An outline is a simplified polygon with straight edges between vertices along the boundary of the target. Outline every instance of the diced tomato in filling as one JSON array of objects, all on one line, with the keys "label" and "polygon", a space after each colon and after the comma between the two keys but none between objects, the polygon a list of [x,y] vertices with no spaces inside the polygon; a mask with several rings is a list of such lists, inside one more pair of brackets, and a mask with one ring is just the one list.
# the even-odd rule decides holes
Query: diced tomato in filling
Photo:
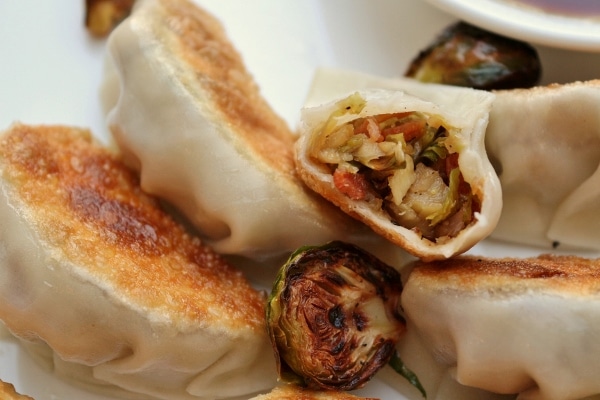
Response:
[{"label": "diced tomato in filling", "polygon": [[379,142],[383,141],[384,137],[382,136],[380,127],[375,118],[371,117],[357,119],[353,122],[354,130],[354,134],[364,134],[368,136],[372,140]]},{"label": "diced tomato in filling", "polygon": [[369,118],[361,118],[359,119],[354,121],[353,123],[354,129],[354,133],[357,134],[366,134],[368,133],[367,129],[369,122]]},{"label": "diced tomato in filling", "polygon": [[451,171],[459,166],[458,164],[458,160],[459,154],[457,153],[453,153],[448,155],[445,159],[445,169],[446,175],[449,175]]},{"label": "diced tomato in filling", "polygon": [[[382,114],[358,119],[353,122],[354,134],[365,134],[378,142],[385,140],[386,136],[403,133],[405,141],[409,141],[420,137],[424,134],[426,126],[426,121],[423,119],[412,120],[394,124],[382,130],[379,124],[394,118],[401,120],[413,113],[407,112],[405,113],[400,113]],[[372,129],[378,130],[377,135],[373,135]]]},{"label": "diced tomato in filling", "polygon": [[344,171],[337,168],[333,174],[333,180],[335,187],[348,197],[354,200],[365,200],[369,191],[369,184],[366,178],[361,174],[352,173],[348,171]]},{"label": "diced tomato in filling", "polygon": [[386,136],[396,134],[403,133],[404,139],[407,142],[420,137],[424,134],[426,126],[426,122],[423,118],[418,120],[408,121],[401,124],[392,126],[388,128],[382,130],[382,134],[385,138]]},{"label": "diced tomato in filling", "polygon": [[[448,155],[445,159],[445,170],[447,177],[453,169],[458,168],[458,163],[459,153],[454,153]],[[458,191],[460,195],[471,195],[471,188],[469,184],[465,182],[462,173],[460,175],[460,179]]]}]

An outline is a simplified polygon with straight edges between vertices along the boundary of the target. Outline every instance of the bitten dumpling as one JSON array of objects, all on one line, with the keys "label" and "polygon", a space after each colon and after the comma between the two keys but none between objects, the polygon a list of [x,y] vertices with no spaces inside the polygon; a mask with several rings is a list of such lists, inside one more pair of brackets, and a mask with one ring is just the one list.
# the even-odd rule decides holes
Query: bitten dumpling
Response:
[{"label": "bitten dumpling", "polygon": [[[347,213],[368,225],[385,238],[424,260],[447,258],[464,252],[490,234],[496,224],[502,208],[500,185],[497,176],[488,159],[484,146],[484,137],[493,95],[483,91],[423,84],[408,80],[382,80],[358,74],[322,71],[315,79],[313,92],[301,114],[301,136],[296,145],[296,164],[300,175],[307,185]],[[324,93],[341,93],[343,87],[355,89],[324,103],[317,103],[316,98],[324,98]],[[339,87],[329,90],[336,82],[340,82]]]},{"label": "bitten dumpling", "polygon": [[58,126],[32,126],[16,124],[0,137],[0,303],[0,318],[11,332],[35,354],[49,364],[57,375],[71,379],[95,390],[124,397],[191,400],[248,397],[252,393],[270,389],[276,383],[276,370],[271,345],[265,330],[265,296],[249,284],[242,274],[197,238],[190,235],[161,209],[157,200],[141,192],[137,176],[113,155],[94,141],[87,130]]}]

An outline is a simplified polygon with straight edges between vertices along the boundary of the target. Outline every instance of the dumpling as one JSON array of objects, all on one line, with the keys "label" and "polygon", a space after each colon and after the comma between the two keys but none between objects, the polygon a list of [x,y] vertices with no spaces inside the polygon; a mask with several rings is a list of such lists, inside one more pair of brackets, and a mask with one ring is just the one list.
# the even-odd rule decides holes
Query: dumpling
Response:
[{"label": "dumpling", "polygon": [[[452,375],[452,370],[449,366],[438,362],[433,356],[428,348],[414,328],[412,321],[408,320],[406,332],[400,340],[397,347],[398,353],[404,365],[415,374],[426,393],[426,400],[514,400],[514,395],[502,395],[463,385],[457,382]],[[408,400],[423,400],[423,396],[420,391],[407,380],[389,366],[382,369],[376,377]]]},{"label": "dumpling", "polygon": [[284,384],[274,388],[271,392],[254,397],[249,400],[378,400],[376,399],[356,396],[347,392],[343,392],[327,390],[321,391],[308,389],[292,384]]},{"label": "dumpling", "polygon": [[[517,243],[547,247],[600,249],[600,195],[598,189],[600,185],[600,81],[593,80],[560,85],[556,84],[528,89],[495,91],[485,136],[485,150],[499,176],[502,194],[502,212],[491,237]],[[455,93],[438,85],[427,85],[405,79],[384,79],[342,70],[324,69],[317,73],[307,104],[314,106],[354,90],[372,87],[404,90],[419,97],[436,102],[449,101]]]},{"label": "dumpling", "polygon": [[242,274],[211,249],[189,234],[159,207],[158,201],[142,193],[136,176],[111,153],[94,142],[89,132],[82,129],[58,126],[32,126],[16,124],[0,137],[0,317],[10,331],[59,375],[99,391],[124,397],[170,399],[248,398],[250,394],[270,389],[276,382],[277,376],[271,344],[267,335],[264,315],[265,295],[252,287]]},{"label": "dumpling", "polygon": [[589,81],[519,90],[497,91],[486,136],[486,147],[489,156],[498,171],[503,193],[503,212],[492,237],[518,243],[547,247],[600,249],[600,81]]},{"label": "dumpling", "polygon": [[564,400],[579,399],[600,393],[600,384],[597,373],[600,369],[600,344],[597,339],[600,332],[600,260],[569,256],[545,256],[520,259],[511,258],[493,259],[470,256],[461,256],[448,260],[429,263],[417,262],[409,276],[402,295],[402,305],[409,323],[438,362],[452,369],[452,374],[459,383],[493,392],[518,395],[517,399],[538,400]]},{"label": "dumpling", "polygon": [[[489,113],[494,96],[488,92],[422,84],[406,80],[385,81],[370,77],[340,72],[338,75],[324,71],[315,78],[314,93],[301,113],[301,136],[296,145],[296,164],[300,175],[307,185],[347,213],[368,225],[375,231],[419,258],[430,260],[450,257],[465,251],[490,234],[496,224],[502,208],[501,192],[498,178],[487,157],[484,145],[484,135]],[[319,93],[342,92],[342,88],[353,88],[343,96],[315,106],[316,99],[325,97]],[[345,81],[333,90],[324,88]]]},{"label": "dumpling", "polygon": [[298,177],[294,167],[293,148],[296,136],[260,95],[259,89],[218,20],[187,0],[140,0],[128,19],[109,36],[106,79],[103,95],[108,113],[107,117],[114,139],[129,165],[141,171],[141,185],[143,189],[166,200],[177,207],[198,228],[208,244],[221,253],[246,256],[257,260],[287,256],[294,249],[304,245],[317,245],[333,240],[342,240],[354,243],[390,260],[390,254],[403,255],[399,250],[347,216],[307,188]]},{"label": "dumpling", "polygon": [[13,385],[9,383],[0,380],[0,399],[5,400],[33,400],[33,398],[29,396],[18,393]]}]

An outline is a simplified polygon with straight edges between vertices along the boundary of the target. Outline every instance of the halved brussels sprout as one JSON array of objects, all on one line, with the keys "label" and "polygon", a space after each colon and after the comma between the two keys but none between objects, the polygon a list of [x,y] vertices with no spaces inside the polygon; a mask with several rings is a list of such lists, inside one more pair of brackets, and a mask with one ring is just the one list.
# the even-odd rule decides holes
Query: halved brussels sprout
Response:
[{"label": "halved brussels sprout", "polygon": [[538,84],[541,76],[541,63],[536,50],[528,43],[505,37],[479,28],[463,22],[458,22],[446,28],[427,48],[422,51],[413,59],[405,73],[406,77],[411,77],[424,82],[437,83],[487,90],[501,89],[528,88]]},{"label": "halved brussels sprout", "polygon": [[372,255],[353,245],[340,242],[332,242],[323,246],[300,248],[292,255],[279,272],[269,299],[267,310],[267,326],[273,345],[281,378],[286,381],[299,383],[312,388],[335,390],[351,390],[362,387],[375,373],[395,356],[397,342],[405,330],[405,322],[400,313],[401,279],[398,272]]}]

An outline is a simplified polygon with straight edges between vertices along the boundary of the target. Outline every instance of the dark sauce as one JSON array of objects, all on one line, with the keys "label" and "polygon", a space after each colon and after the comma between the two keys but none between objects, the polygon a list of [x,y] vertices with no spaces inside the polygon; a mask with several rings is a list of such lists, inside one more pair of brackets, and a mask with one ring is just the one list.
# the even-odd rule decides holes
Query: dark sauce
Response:
[{"label": "dark sauce", "polygon": [[600,0],[510,0],[515,3],[520,3],[540,9],[540,10],[548,13],[567,16],[584,17],[600,17]]}]

